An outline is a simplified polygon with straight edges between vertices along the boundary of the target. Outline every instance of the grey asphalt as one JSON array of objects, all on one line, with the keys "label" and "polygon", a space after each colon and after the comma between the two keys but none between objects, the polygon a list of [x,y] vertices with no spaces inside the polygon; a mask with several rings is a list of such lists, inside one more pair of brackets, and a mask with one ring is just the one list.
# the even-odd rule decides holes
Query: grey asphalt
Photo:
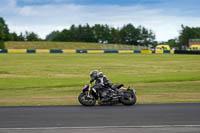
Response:
[{"label": "grey asphalt", "polygon": [[200,127],[176,127],[170,128],[172,127],[168,127],[166,128],[96,128],[78,129],[58,129],[60,128],[56,129],[3,129],[1,130],[0,128],[0,133],[200,133]]},{"label": "grey asphalt", "polygon": [[75,106],[53,106],[19,107],[0,107],[0,128],[36,128],[41,127],[39,128],[46,127],[86,127],[119,126],[145,126],[168,125],[200,125],[200,103],[180,103],[178,104],[137,104],[134,106],[125,106],[121,105],[113,106],[97,106],[93,107]]}]

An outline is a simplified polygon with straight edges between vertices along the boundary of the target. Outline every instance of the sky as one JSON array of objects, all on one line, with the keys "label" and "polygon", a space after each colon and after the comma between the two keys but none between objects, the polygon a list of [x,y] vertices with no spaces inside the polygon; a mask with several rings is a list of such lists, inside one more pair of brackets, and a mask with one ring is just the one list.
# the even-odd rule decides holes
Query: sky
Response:
[{"label": "sky", "polygon": [[99,24],[107,24],[113,27],[121,27],[126,24],[131,23],[136,27],[140,25],[152,30],[155,33],[157,41],[165,41],[176,38],[179,34],[181,29],[182,24],[186,26],[196,27],[200,27],[200,0],[0,0],[0,17],[3,17],[8,25],[11,32],[16,32],[18,33],[28,31],[37,33],[41,38],[45,38],[50,32],[57,30],[61,31],[65,28],[69,28],[73,24],[77,25],[81,24],[83,25],[87,23],[90,25]]}]

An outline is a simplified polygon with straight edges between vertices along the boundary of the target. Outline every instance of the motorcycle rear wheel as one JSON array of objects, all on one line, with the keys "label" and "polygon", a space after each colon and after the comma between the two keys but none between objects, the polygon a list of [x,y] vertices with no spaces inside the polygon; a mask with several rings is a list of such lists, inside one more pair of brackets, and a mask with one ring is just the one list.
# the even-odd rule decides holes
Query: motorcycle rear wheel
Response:
[{"label": "motorcycle rear wheel", "polygon": [[78,99],[80,103],[81,104],[85,106],[94,106],[96,104],[96,100],[94,96],[91,95],[89,98],[86,93],[81,93],[78,98]]},{"label": "motorcycle rear wheel", "polygon": [[125,91],[127,92],[124,92],[124,96],[122,96],[120,100],[122,104],[127,105],[134,105],[136,102],[136,98],[135,94],[129,91]]}]

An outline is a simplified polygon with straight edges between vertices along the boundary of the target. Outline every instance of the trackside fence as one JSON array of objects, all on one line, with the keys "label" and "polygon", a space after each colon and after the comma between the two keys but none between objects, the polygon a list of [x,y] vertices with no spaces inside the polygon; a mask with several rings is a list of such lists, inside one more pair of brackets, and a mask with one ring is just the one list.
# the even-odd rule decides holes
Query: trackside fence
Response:
[{"label": "trackside fence", "polygon": [[180,50],[175,50],[175,52],[174,50],[175,54],[199,54],[200,56],[200,51],[194,51]]}]

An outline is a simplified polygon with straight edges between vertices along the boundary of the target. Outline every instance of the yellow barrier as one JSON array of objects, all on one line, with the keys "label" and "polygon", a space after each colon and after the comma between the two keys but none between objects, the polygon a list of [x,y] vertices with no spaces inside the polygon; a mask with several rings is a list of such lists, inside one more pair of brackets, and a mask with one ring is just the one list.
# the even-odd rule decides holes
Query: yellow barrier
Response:
[{"label": "yellow barrier", "polygon": [[155,52],[157,54],[163,54],[164,52],[164,51],[160,49],[156,49]]},{"label": "yellow barrier", "polygon": [[141,50],[141,53],[152,53],[152,50]]},{"label": "yellow barrier", "polygon": [[46,54],[50,53],[50,50],[48,49],[36,49],[36,53],[42,54]]},{"label": "yellow barrier", "polygon": [[174,54],[174,50],[170,50],[170,53],[173,54]]},{"label": "yellow barrier", "polygon": [[87,50],[87,53],[94,54],[100,54],[104,53],[104,50]]},{"label": "yellow barrier", "polygon": [[133,54],[135,52],[132,50],[119,50],[118,53],[121,54]]},{"label": "yellow barrier", "polygon": [[76,53],[76,50],[72,49],[71,50],[69,49],[65,49],[61,51],[63,51],[63,53]]},{"label": "yellow barrier", "polygon": [[18,54],[22,54],[26,53],[27,50],[25,49],[8,49],[8,53]]}]

